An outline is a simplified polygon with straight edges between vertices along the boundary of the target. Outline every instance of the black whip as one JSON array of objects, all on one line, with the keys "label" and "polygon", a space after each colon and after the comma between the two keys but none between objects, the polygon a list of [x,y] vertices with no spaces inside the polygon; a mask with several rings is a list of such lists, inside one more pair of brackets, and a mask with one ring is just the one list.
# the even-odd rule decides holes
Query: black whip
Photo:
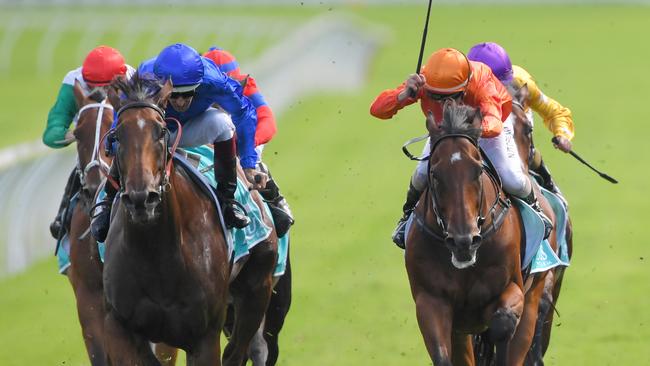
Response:
[{"label": "black whip", "polygon": [[[432,6],[432,0],[429,0],[426,18],[423,32],[421,44],[418,60],[417,66],[415,72],[417,74],[419,74],[421,69],[424,50],[425,49],[426,39],[428,31],[428,27],[430,15],[430,11]],[[413,90],[409,90],[409,96],[413,98],[417,95]]]},{"label": "black whip", "polygon": [[[582,158],[576,153],[572,151],[569,151],[569,154],[598,174],[599,174],[599,176],[608,181],[614,184],[618,184],[618,181],[612,177],[606,174],[601,172],[595,168]],[[557,137],[552,137],[552,141],[555,145],[559,145],[559,141],[558,141]]]}]

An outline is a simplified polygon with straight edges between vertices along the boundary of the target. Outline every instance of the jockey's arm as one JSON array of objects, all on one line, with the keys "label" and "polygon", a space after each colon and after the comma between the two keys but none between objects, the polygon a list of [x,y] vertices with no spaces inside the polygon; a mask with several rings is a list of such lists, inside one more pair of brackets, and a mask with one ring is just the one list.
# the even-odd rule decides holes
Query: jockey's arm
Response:
[{"label": "jockey's arm", "polygon": [[244,91],[244,95],[251,100],[256,111],[257,119],[257,125],[255,133],[255,146],[263,145],[269,142],[277,132],[277,124],[273,113],[271,109],[268,105],[264,97],[258,88],[255,79],[249,76],[244,79],[247,83],[243,84]]},{"label": "jockey's arm", "polygon": [[370,114],[375,117],[381,119],[390,119],[400,110],[406,106],[415,103],[421,96],[421,91],[416,98],[409,97],[399,102],[398,97],[406,87],[406,83],[403,83],[395,89],[388,89],[383,91],[373,102],[370,108]]},{"label": "jockey's arm", "polygon": [[476,99],[478,103],[478,106],[483,116],[482,123],[482,132],[481,136],[485,138],[490,138],[498,136],[501,132],[503,128],[503,123],[510,113],[512,109],[511,100],[505,100],[500,97],[492,80],[487,80],[477,92]]},{"label": "jockey's arm", "polygon": [[66,139],[66,134],[73,119],[77,111],[77,107],[74,96],[73,85],[63,83],[60,89],[55,103],[48,113],[47,125],[42,137],[43,143],[52,148],[61,148],[68,145],[61,142]]},{"label": "jockey's arm", "polygon": [[230,78],[226,78],[224,83],[222,92],[217,95],[214,102],[219,104],[231,117],[236,128],[238,149],[242,168],[247,169],[255,168],[259,156],[255,150],[255,134],[257,122],[256,114],[253,106],[251,102],[237,91],[241,87],[237,81]]}]

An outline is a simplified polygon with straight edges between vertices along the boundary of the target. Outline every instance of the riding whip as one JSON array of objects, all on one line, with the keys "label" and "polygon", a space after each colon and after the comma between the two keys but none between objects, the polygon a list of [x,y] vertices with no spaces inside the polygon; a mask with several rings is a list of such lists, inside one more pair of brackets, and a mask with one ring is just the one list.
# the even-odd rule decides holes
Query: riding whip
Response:
[{"label": "riding whip", "polygon": [[[569,151],[569,154],[598,174],[599,174],[599,176],[608,181],[614,184],[618,184],[618,181],[612,177],[606,174],[601,172],[595,168],[582,158],[576,153],[572,151]],[[555,145],[559,145],[559,141],[558,141],[557,137],[552,137],[552,141]]]},{"label": "riding whip", "polygon": [[[430,16],[430,12],[432,4],[432,0],[429,0],[426,18],[423,32],[421,44],[418,60],[417,66],[415,72],[417,74],[419,74],[421,68],[424,50],[426,42],[426,36],[427,38],[429,20]],[[416,94],[413,90],[409,90],[409,95],[411,98],[415,98]]]}]

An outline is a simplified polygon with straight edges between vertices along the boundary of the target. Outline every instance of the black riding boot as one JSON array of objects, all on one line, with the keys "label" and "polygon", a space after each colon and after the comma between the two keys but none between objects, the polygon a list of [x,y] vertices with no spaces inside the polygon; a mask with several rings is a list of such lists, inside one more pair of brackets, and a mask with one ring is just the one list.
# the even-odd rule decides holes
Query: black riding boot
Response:
[{"label": "black riding boot", "polygon": [[68,179],[65,187],[63,196],[56,216],[54,220],[50,225],[49,229],[51,234],[54,239],[59,239],[64,225],[63,221],[64,219],[64,214],[68,207],[70,202],[70,200],[74,193],[79,190],[81,184],[76,169],[73,169]]},{"label": "black riding boot", "polygon": [[231,139],[214,143],[214,171],[217,182],[217,194],[223,213],[224,220],[227,227],[243,228],[250,224],[250,220],[245,212],[237,203],[234,198],[235,193],[237,186],[237,165],[235,136]]},{"label": "black riding boot", "polygon": [[[534,189],[531,186],[531,193],[527,196],[522,198],[530,207],[534,209],[543,222],[545,227],[544,239],[548,238],[552,229],[553,225],[551,221],[548,217],[543,211],[536,197]],[[534,183],[531,181],[533,185]]]},{"label": "black riding boot", "polygon": [[539,175],[543,180],[543,187],[548,190],[555,193],[560,194],[561,193],[556,185],[553,180],[550,172],[544,163],[543,158],[537,167],[533,171]]},{"label": "black riding boot", "polygon": [[268,203],[271,212],[278,237],[283,237],[288,231],[295,221],[291,211],[284,197],[280,193],[279,189],[268,168],[264,163],[261,162],[257,165],[259,170],[268,175],[269,179],[266,184],[266,188],[259,190],[259,191],[264,200]]},{"label": "black riding boot", "polygon": [[423,192],[418,190],[410,183],[406,198],[406,201],[403,206],[403,214],[402,218],[398,221],[397,226],[393,233],[392,238],[393,242],[399,247],[403,249],[405,248],[405,226],[408,219],[415,207],[422,193]]},{"label": "black riding boot", "polygon": [[[110,215],[113,202],[118,191],[118,189],[111,184],[108,180],[104,186],[105,195],[101,202],[97,203],[94,207],[91,214],[92,215],[91,226],[90,226],[93,237],[99,242],[104,242],[107,236],[110,224]],[[116,164],[113,164],[110,169],[109,174],[117,183],[119,180]]]}]

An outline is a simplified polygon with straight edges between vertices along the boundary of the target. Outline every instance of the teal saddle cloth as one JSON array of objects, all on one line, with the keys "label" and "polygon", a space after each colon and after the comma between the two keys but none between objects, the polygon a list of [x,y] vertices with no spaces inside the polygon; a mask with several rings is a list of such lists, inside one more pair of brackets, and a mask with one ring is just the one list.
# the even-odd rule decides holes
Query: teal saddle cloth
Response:
[{"label": "teal saddle cloth", "polygon": [[[231,260],[237,261],[248,255],[252,248],[267,238],[271,233],[272,229],[263,222],[261,210],[253,200],[246,184],[238,179],[238,183],[235,198],[246,210],[251,222],[247,227],[240,229],[233,228],[225,231]],[[177,153],[174,157],[176,163],[181,165],[194,181],[213,201],[219,212],[221,212],[215,191],[217,185],[212,167],[213,163],[213,149],[207,146],[183,149],[186,154]],[[289,242],[289,232],[282,237],[278,239],[278,258],[274,272],[274,276],[282,276],[286,270]],[[57,253],[59,272],[64,273],[70,265],[69,251],[70,245],[69,239],[66,234],[61,240]],[[100,258],[104,261],[104,243],[98,243]],[[268,206],[265,202],[262,207],[267,217],[272,217]],[[224,227],[222,216],[219,223]]]}]

